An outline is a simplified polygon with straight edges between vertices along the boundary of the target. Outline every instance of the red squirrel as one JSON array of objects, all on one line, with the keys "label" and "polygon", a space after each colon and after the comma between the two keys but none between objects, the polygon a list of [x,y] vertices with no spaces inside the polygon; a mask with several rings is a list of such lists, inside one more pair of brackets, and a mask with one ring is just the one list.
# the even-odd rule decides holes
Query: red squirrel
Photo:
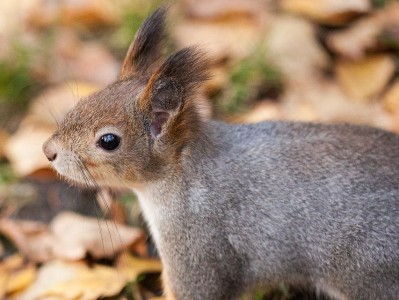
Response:
[{"label": "red squirrel", "polygon": [[242,293],[252,288],[274,286],[282,282],[294,285],[310,287],[335,299],[399,299],[399,136],[374,128],[350,125],[328,125],[277,121],[246,125],[231,125],[209,119],[202,111],[198,93],[201,86],[209,77],[210,61],[202,51],[195,47],[185,48],[163,59],[161,53],[164,38],[166,10],[161,8],[156,11],[144,22],[128,50],[119,78],[106,88],[80,101],[61,123],[58,130],[43,146],[44,152],[56,170],[67,179],[82,184],[132,188],[137,194],[164,266],[164,280],[167,299],[211,300],[239,298]]}]

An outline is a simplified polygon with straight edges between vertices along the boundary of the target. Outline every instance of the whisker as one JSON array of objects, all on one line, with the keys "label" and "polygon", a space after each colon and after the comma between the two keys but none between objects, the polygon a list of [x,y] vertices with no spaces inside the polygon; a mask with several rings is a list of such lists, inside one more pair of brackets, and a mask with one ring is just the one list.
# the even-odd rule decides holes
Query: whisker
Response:
[{"label": "whisker", "polygon": [[[52,118],[57,127],[57,130],[60,126],[60,123],[61,119],[51,107],[50,103],[48,100],[47,96],[45,94],[43,95],[42,96],[43,102],[42,101],[38,101],[39,104],[46,109]],[[46,103],[42,103],[44,102],[46,102]]]},{"label": "whisker", "polygon": [[[78,161],[79,165],[82,170],[84,170],[84,176],[90,177],[89,178],[91,183],[98,189],[100,189],[99,185],[97,183],[91,173],[81,160]],[[116,254],[115,246],[114,245],[114,241],[111,234],[111,230],[109,229],[108,220],[104,218],[107,229],[109,233],[111,244],[113,251],[114,254]],[[118,239],[121,246],[123,245],[123,241],[117,226],[114,220],[112,220],[112,223]],[[100,198],[103,202],[106,208],[106,213],[110,212],[110,208],[107,202],[102,193],[100,193],[99,196]],[[125,255],[122,251],[122,256],[126,256]],[[95,204],[98,206],[98,203]]]},{"label": "whisker", "polygon": [[97,202],[94,198],[94,193],[90,190],[92,190],[92,188],[89,183],[89,179],[84,172],[84,170],[81,165],[82,163],[81,161],[76,158],[75,159],[76,163],[81,172],[83,179],[87,188],[90,192],[91,198],[95,206],[97,218],[96,217],[97,220],[100,233],[101,241],[102,241],[103,253],[105,253],[105,251],[104,240],[101,226],[99,218],[99,212],[101,212],[101,208],[99,207]]},{"label": "whisker", "polygon": [[[85,177],[88,176],[90,180],[90,181],[97,189],[101,189],[100,188],[96,181],[91,173],[81,160],[82,159],[77,159],[77,163],[78,163],[83,172]],[[112,223],[113,225],[121,246],[123,245],[123,241],[117,226],[114,220],[112,218]],[[132,264],[128,258],[126,252],[121,251],[121,254],[123,258],[127,258],[124,260],[126,261],[128,265],[127,267],[133,269],[133,265]],[[110,207],[107,202],[102,193],[101,192],[99,196],[103,202],[106,208],[106,213],[110,212]],[[114,254],[116,254],[112,238],[110,235],[111,239],[111,243],[113,250]],[[110,234],[110,231],[108,227],[108,223],[106,219],[105,218],[105,222],[109,232]],[[98,203],[96,203],[96,204],[98,208]]]}]

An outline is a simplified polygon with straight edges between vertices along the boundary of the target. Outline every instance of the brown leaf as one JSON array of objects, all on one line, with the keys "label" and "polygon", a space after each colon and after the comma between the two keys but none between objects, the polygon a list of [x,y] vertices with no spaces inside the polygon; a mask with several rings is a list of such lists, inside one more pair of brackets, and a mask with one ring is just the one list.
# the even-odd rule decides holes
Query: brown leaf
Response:
[{"label": "brown leaf", "polygon": [[0,263],[0,295],[6,295],[14,294],[26,288],[34,281],[36,274],[36,268],[31,264],[26,264],[22,256],[17,254],[9,257]]},{"label": "brown leaf", "polygon": [[390,112],[394,112],[399,111],[399,80],[397,79],[389,88],[387,92],[385,94],[382,100],[386,109]]},{"label": "brown leaf", "polygon": [[367,17],[360,19],[347,29],[329,34],[327,38],[327,43],[330,49],[342,56],[350,59],[357,60],[363,58],[369,50],[375,49],[379,44],[378,38],[384,30],[389,31],[391,28],[399,26],[399,3],[394,3],[386,5],[383,9],[376,12]]},{"label": "brown leaf", "polygon": [[148,259],[138,258],[131,255],[126,252],[121,254],[118,258],[117,263],[117,268],[129,281],[136,280],[139,275],[149,273],[160,273],[162,270],[162,265],[160,261],[155,259]]},{"label": "brown leaf", "polygon": [[49,227],[37,222],[17,221],[5,219],[0,221],[0,231],[9,238],[22,253],[33,261],[38,262],[43,262],[55,258],[62,258],[70,260],[78,260],[84,258],[88,252],[95,258],[111,258],[121,251],[136,243],[140,243],[143,238],[143,232],[138,229],[118,224],[112,221],[101,220],[82,216],[69,212],[65,212],[56,216],[52,221]]},{"label": "brown leaf", "polygon": [[18,300],[61,299],[65,300],[74,299],[96,299],[100,297],[105,297],[117,295],[125,284],[127,280],[115,269],[107,266],[95,265],[90,268],[82,262],[74,262],[52,261],[43,265],[38,272],[36,281],[23,293],[16,298]]},{"label": "brown leaf", "polygon": [[392,118],[388,113],[384,111],[380,102],[376,102],[368,103],[360,102],[346,94],[342,90],[335,80],[317,80],[319,81],[308,82],[308,85],[294,86],[290,87],[284,94],[281,100],[282,104],[282,114],[285,120],[302,120],[333,123],[344,123],[365,124],[382,128],[388,130],[392,130],[393,126]]},{"label": "brown leaf", "polygon": [[8,138],[8,134],[2,129],[0,127],[0,159],[2,159],[4,157],[5,153],[4,154],[5,150],[5,145]]},{"label": "brown leaf", "polygon": [[385,87],[394,73],[395,69],[395,64],[392,58],[387,55],[376,55],[372,56],[369,56],[362,60],[354,62],[342,60],[337,62],[336,67],[336,72],[338,81],[342,87],[350,96],[362,101],[368,101],[379,94]]},{"label": "brown leaf", "polygon": [[75,1],[71,0],[61,1],[53,1],[37,0],[35,5],[30,8],[27,13],[27,17],[29,25],[38,27],[53,26],[58,22],[62,23],[69,26],[74,25],[81,25],[90,27],[115,25],[120,20],[120,11],[113,1],[99,0],[89,0]]},{"label": "brown leaf", "polygon": [[265,101],[267,102],[262,102],[258,104],[247,113],[238,116],[236,120],[232,120],[240,123],[256,123],[268,120],[274,120],[281,119],[282,117],[281,106],[278,104],[273,102],[269,102]]},{"label": "brown leaf", "polygon": [[30,258],[32,261],[39,262],[45,261],[53,258],[52,246],[55,242],[54,238],[51,233],[47,229],[47,227],[44,223],[28,221],[19,221],[6,219],[2,219],[0,222],[0,232],[9,238],[22,254]]},{"label": "brown leaf", "polygon": [[267,50],[266,54],[269,61],[276,65],[278,69],[282,72],[286,81],[290,84],[301,84],[318,79],[321,75],[323,70],[327,68],[330,62],[327,54],[320,44],[317,39],[314,25],[308,21],[297,17],[280,15],[272,20],[264,44]]},{"label": "brown leaf", "polygon": [[53,82],[55,80],[64,81],[70,78],[80,81],[93,83],[103,88],[114,81],[118,74],[120,66],[119,62],[115,59],[106,46],[97,41],[82,42],[76,33],[70,29],[64,29],[58,33],[57,38],[51,51],[53,64],[50,69],[49,79]]},{"label": "brown leaf", "polygon": [[306,16],[319,23],[331,25],[339,25],[347,22],[359,14],[368,12],[371,8],[370,2],[367,0],[282,0],[280,3],[280,7],[285,11]]},{"label": "brown leaf", "polygon": [[254,20],[236,20],[234,19],[222,21],[215,21],[211,22],[198,19],[192,20],[186,19],[177,24],[174,29],[174,37],[179,48],[195,45],[200,45],[206,51],[208,55],[216,61],[222,61],[226,59],[237,59],[245,57],[252,53],[261,39],[263,26],[262,22]]},{"label": "brown leaf", "polygon": [[250,1],[244,0],[220,0],[216,1],[212,0],[204,0],[200,1],[192,0],[185,0],[181,2],[184,7],[184,10],[189,16],[194,18],[209,19],[217,20],[224,19],[231,17],[238,18],[236,17],[249,18],[257,17],[260,11],[266,11],[268,7],[266,6],[268,5],[267,1],[257,0]]},{"label": "brown leaf", "polygon": [[78,259],[83,258],[82,254],[89,253],[95,258],[113,257],[117,253],[126,248],[137,240],[142,238],[143,234],[142,230],[118,224],[113,221],[108,220],[99,220],[95,218],[84,217],[70,212],[65,212],[60,214],[51,222],[50,227],[52,232],[58,242],[53,248],[54,252],[57,257],[63,257],[69,259]]}]

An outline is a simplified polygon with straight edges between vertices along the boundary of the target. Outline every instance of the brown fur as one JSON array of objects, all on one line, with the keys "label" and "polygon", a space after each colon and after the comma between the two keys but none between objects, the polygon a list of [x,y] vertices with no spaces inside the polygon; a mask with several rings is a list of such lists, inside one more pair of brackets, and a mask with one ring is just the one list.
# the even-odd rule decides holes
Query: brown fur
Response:
[{"label": "brown fur", "polygon": [[161,56],[162,45],[165,33],[165,20],[166,8],[160,8],[143,23],[130,47],[124,60],[119,77],[119,79],[125,79],[129,77],[133,74],[147,75],[151,73],[152,70],[160,58]]}]

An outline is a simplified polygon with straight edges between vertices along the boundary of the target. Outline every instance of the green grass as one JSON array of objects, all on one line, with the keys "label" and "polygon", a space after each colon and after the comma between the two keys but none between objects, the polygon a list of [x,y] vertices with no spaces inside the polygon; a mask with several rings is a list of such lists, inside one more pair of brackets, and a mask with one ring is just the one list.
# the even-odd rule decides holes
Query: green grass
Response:
[{"label": "green grass", "polygon": [[229,85],[222,95],[220,100],[222,113],[231,114],[242,112],[249,108],[252,102],[264,98],[273,98],[281,92],[283,88],[282,77],[279,71],[270,64],[266,59],[264,55],[260,51],[249,57],[239,62],[232,67],[229,80]]},{"label": "green grass", "polygon": [[30,73],[29,52],[18,44],[13,47],[13,57],[12,59],[0,61],[0,104],[10,104],[19,106],[23,106],[27,104],[29,97],[32,93],[35,83]]},{"label": "green grass", "polygon": [[160,0],[149,0],[144,2],[137,0],[133,0],[128,6],[123,9],[122,18],[122,22],[113,31],[109,39],[105,41],[115,51],[123,57],[132,40],[138,30],[143,22],[149,15],[154,10],[161,5],[162,1]]},{"label": "green grass", "polygon": [[13,182],[17,179],[9,164],[5,162],[1,162],[0,160],[0,185],[3,185],[8,184]]},{"label": "green grass", "polygon": [[372,0],[371,2],[373,7],[378,8],[380,8],[392,2],[399,2],[398,0]]}]

